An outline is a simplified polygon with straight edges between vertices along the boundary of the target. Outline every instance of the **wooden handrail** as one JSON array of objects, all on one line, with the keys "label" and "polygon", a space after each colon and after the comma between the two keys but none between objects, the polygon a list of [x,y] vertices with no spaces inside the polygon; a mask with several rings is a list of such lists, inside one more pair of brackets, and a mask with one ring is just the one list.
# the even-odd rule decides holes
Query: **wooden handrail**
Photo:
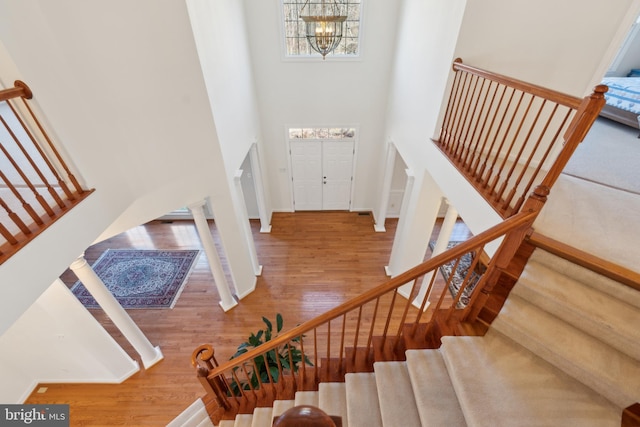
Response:
[{"label": "wooden handrail", "polygon": [[[225,363],[210,370],[207,377],[212,384],[224,380],[225,374],[231,372],[234,381],[239,384],[239,379],[235,376],[235,372],[247,363],[253,363],[257,359],[264,356],[269,352],[285,347],[292,341],[313,332],[316,340],[315,331],[322,326],[330,327],[331,322],[342,318],[343,322],[340,350],[342,356],[344,341],[344,322],[348,314],[357,312],[360,320],[360,309],[368,303],[378,301],[382,296],[392,294],[394,298],[398,288],[410,282],[416,283],[416,279],[470,252],[484,247],[484,245],[501,237],[512,230],[517,230],[531,225],[537,212],[522,212],[462,243],[444,252],[368,291],[313,319],[291,329],[255,348]],[[314,351],[317,351],[317,342],[314,342]],[[372,331],[369,335],[369,343],[371,343]],[[331,355],[327,353],[326,359],[330,359]],[[411,305],[410,299],[406,304]],[[385,330],[389,329],[386,324]],[[244,393],[240,388],[240,393]]]},{"label": "wooden handrail", "polygon": [[483,69],[464,64],[461,58],[456,58],[452,66],[454,71],[462,71],[494,81],[501,84],[509,86],[521,91],[531,93],[536,96],[550,100],[573,109],[577,109],[581,103],[581,99],[567,94],[537,85]]},{"label": "wooden handrail", "polygon": [[22,98],[31,99],[33,95],[30,89],[27,84],[17,79],[14,83],[14,87],[2,90],[0,90],[0,102],[1,102],[16,98]]},{"label": "wooden handrail", "polygon": [[24,82],[16,81],[14,87],[0,91],[0,128],[6,136],[0,142],[0,156],[6,160],[7,167],[0,171],[0,265],[62,216],[92,193],[93,189],[85,189],[78,181],[60,154],[60,152],[27,101],[33,97],[31,90]]},{"label": "wooden handrail", "polygon": [[533,232],[528,240],[533,245],[544,250],[595,272],[634,289],[640,291],[640,273],[628,269],[614,263],[608,261],[536,232]]},{"label": "wooden handrail", "polygon": [[514,214],[522,209],[530,192],[539,187],[551,188],[571,156],[590,128],[605,102],[603,97],[608,88],[602,85],[596,86],[592,94],[582,99],[526,82],[465,64],[458,57],[453,64],[454,77],[438,137],[432,141],[495,210],[504,218]]}]

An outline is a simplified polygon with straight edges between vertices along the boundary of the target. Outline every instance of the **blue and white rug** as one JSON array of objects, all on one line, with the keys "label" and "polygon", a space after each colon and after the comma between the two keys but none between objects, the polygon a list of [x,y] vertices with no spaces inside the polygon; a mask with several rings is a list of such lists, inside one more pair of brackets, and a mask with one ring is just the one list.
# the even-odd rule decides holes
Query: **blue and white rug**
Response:
[{"label": "blue and white rug", "polygon": [[[94,270],[124,309],[173,308],[177,301],[195,264],[199,254],[200,250],[131,250],[107,249],[92,266]],[[85,307],[90,308],[100,307],[79,280],[73,286],[71,290]]]}]

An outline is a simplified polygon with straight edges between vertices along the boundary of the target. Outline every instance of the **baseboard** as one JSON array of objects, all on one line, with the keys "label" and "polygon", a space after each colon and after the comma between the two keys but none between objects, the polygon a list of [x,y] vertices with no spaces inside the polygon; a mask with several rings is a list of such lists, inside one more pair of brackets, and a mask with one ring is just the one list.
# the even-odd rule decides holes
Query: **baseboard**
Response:
[{"label": "baseboard", "polygon": [[92,384],[121,384],[132,376],[140,371],[139,363],[135,360],[131,359],[132,363],[132,369],[120,377],[119,378],[103,379],[94,379],[88,380],[87,378],[77,379],[65,379],[62,381],[59,379],[46,379],[44,378],[36,381],[34,380],[31,386],[27,388],[27,389],[20,399],[20,403],[24,403],[41,384],[79,384],[83,383]]}]

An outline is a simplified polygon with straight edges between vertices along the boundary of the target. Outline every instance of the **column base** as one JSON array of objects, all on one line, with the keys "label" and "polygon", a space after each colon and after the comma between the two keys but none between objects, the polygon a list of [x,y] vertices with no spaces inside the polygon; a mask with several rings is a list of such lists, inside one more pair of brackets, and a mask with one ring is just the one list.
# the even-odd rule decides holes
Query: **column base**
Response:
[{"label": "column base", "polygon": [[271,228],[272,228],[270,224],[268,227],[261,227],[260,232],[261,233],[269,233],[271,232]]},{"label": "column base", "polygon": [[238,302],[234,300],[233,303],[226,304],[222,301],[219,303],[222,308],[224,312],[226,312],[238,305]]},{"label": "column base", "polygon": [[[422,302],[423,301],[419,301],[419,298],[415,298],[412,303],[412,305],[418,309],[420,309]],[[431,304],[430,300],[429,302],[428,300],[423,310],[425,313]]]},{"label": "column base", "polygon": [[257,276],[261,276],[263,270],[263,266],[261,265],[259,265],[257,271],[255,271],[255,275]]},{"label": "column base", "polygon": [[159,346],[155,346],[157,347],[154,347],[155,353],[155,357],[151,360],[147,361],[143,360],[143,365],[145,369],[148,369],[153,366],[164,358]]},{"label": "column base", "polygon": [[384,267],[385,273],[388,277],[392,277],[394,275],[391,272],[390,267],[388,266],[386,266]]},{"label": "column base", "polygon": [[374,231],[377,232],[386,232],[386,228],[385,228],[384,224],[380,225],[376,224],[374,224]]},{"label": "column base", "polygon": [[410,297],[411,290],[411,286],[406,286],[409,284],[406,284],[401,286],[397,289],[397,293],[403,297],[408,300]]}]

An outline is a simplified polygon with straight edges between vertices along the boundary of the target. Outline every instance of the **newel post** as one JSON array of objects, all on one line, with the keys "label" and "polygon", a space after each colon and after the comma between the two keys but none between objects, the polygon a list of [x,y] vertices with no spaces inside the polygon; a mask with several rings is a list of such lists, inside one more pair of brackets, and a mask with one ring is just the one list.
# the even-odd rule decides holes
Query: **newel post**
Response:
[{"label": "newel post", "polygon": [[592,94],[584,98],[572,121],[564,135],[564,144],[558,156],[547,173],[540,186],[552,188],[557,179],[578,146],[584,139],[600,112],[605,103],[604,93],[608,91],[607,85],[597,85]]},{"label": "newel post", "polygon": [[218,363],[215,357],[215,352],[211,344],[202,344],[193,351],[191,361],[193,367],[196,368],[196,374],[199,381],[205,390],[207,394],[214,397],[219,406],[227,410],[232,407],[226,398],[228,388],[225,382],[219,377],[209,378],[211,371],[218,367]]}]

